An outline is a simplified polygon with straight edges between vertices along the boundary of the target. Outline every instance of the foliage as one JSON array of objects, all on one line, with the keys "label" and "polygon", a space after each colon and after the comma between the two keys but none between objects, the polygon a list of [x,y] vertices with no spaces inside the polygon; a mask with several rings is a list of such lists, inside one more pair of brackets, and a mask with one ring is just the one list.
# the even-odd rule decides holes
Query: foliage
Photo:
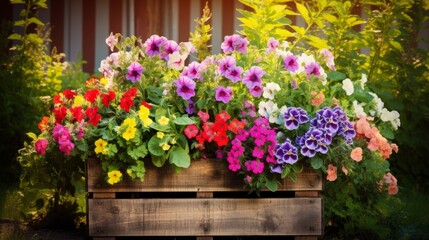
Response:
[{"label": "foliage", "polygon": [[211,35],[210,33],[212,29],[210,25],[206,24],[210,19],[212,15],[208,6],[208,2],[207,1],[204,10],[203,8],[203,13],[201,17],[201,18],[194,20],[197,24],[195,31],[192,33],[190,33],[190,40],[193,45],[198,49],[199,49],[197,58],[199,62],[200,61],[204,60],[209,54],[210,56],[210,50],[211,46],[209,44],[210,38],[211,40]]}]

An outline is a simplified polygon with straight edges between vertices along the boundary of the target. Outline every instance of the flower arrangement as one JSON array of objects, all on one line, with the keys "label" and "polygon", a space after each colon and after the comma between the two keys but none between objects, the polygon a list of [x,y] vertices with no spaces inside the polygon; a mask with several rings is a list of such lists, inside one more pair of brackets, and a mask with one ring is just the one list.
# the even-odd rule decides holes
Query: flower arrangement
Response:
[{"label": "flower arrangement", "polygon": [[100,158],[108,184],[118,183],[126,173],[132,179],[144,180],[145,165],[150,163],[161,168],[167,161],[174,170],[191,167],[192,159],[214,157],[225,160],[226,167],[241,176],[243,183],[253,192],[265,187],[275,192],[281,178],[289,177],[293,179],[306,165],[325,173],[327,181],[335,181],[339,173],[358,179],[363,177],[353,171],[363,166],[365,161],[378,166],[379,170],[375,177],[381,180],[381,187],[387,189],[389,194],[394,194],[398,191],[395,178],[389,171],[387,160],[398,147],[387,139],[400,124],[398,112],[385,109],[382,100],[365,86],[366,76],[352,80],[336,70],[333,54],[326,48],[316,52],[296,51],[285,41],[270,38],[263,49],[251,44],[246,37],[236,34],[225,37],[221,47],[222,53],[210,55],[200,61],[191,60],[193,54],[198,51],[190,42],[178,43],[161,36],[153,35],[145,41],[136,38],[110,34],[106,41],[112,52],[100,65],[101,78],[90,78],[82,89],[73,90],[67,89],[54,96],[52,114],[43,118],[39,124],[40,134],[32,134],[34,151],[40,155],[61,153],[66,156],[79,156],[84,160],[91,156]]}]

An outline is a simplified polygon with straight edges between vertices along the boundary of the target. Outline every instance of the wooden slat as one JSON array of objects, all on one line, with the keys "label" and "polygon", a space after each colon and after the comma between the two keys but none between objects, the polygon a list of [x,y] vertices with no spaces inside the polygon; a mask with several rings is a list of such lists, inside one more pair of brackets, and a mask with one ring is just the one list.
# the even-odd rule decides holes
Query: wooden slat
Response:
[{"label": "wooden slat", "polygon": [[94,237],[101,236],[218,236],[283,235],[297,236],[322,235],[322,198],[290,198],[284,199],[274,198],[258,199],[92,199],[88,200],[89,235]]},{"label": "wooden slat", "polygon": [[[130,181],[126,173],[123,174],[124,180],[118,184],[110,185],[106,182],[98,159],[88,159],[87,164],[87,188],[88,192],[205,192],[228,191],[248,191],[248,189],[243,189],[243,180],[234,173],[229,171],[225,161],[214,159],[193,160],[190,168],[184,170],[180,173],[175,173],[167,166],[160,168],[153,166],[150,160],[145,163],[146,169],[145,180],[142,182],[138,180]],[[297,190],[312,191],[321,191],[323,187],[322,180],[315,172],[309,170],[299,174],[296,182],[286,179],[282,181],[282,184],[277,191],[293,191]]]}]

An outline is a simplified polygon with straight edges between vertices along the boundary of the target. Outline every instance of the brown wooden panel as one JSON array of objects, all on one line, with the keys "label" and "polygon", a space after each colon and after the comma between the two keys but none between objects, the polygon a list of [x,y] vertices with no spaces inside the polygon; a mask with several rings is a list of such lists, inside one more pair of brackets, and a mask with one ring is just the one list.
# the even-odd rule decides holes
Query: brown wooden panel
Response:
[{"label": "brown wooden panel", "polygon": [[258,199],[88,199],[88,205],[89,236],[96,236],[230,236],[273,235],[288,235],[295,236],[322,235],[322,198],[260,198]]},{"label": "brown wooden panel", "polygon": [[95,0],[87,0],[83,5],[83,16],[82,27],[83,36],[82,45],[83,43],[82,50],[82,59],[86,61],[87,63],[83,65],[83,71],[91,74],[94,72],[95,60],[95,15],[96,5]]},{"label": "brown wooden panel", "polygon": [[[167,166],[160,168],[154,167],[150,161],[146,161],[146,174],[144,182],[137,180],[131,181],[124,172],[124,180],[118,184],[110,185],[106,182],[98,159],[87,159],[87,186],[88,192],[200,192],[233,191],[248,191],[248,189],[243,189],[243,180],[234,173],[229,170],[225,161],[214,159],[193,160],[190,168],[184,170],[180,173],[175,173]],[[296,183],[288,179],[282,180],[282,184],[279,188],[279,191],[293,191],[298,190],[317,191],[321,191],[323,186],[321,177],[315,172],[308,170],[299,174]]]}]

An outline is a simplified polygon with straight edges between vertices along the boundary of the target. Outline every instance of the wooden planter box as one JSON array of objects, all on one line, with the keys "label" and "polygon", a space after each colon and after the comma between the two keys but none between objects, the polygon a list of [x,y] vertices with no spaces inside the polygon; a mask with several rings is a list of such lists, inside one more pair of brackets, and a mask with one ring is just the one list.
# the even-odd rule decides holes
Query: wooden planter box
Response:
[{"label": "wooden planter box", "polygon": [[252,197],[247,194],[248,189],[243,189],[243,183],[241,179],[229,170],[223,161],[212,159],[192,161],[190,169],[185,169],[179,174],[173,173],[168,166],[161,168],[154,167],[147,163],[145,181],[131,181],[126,178],[121,182],[112,186],[105,182],[99,160],[90,158],[87,162],[87,189],[89,196],[87,204],[88,212],[88,225],[89,235],[95,239],[103,239],[127,236],[195,236],[199,239],[210,239],[217,236],[295,236],[295,239],[315,239],[323,234],[323,204],[320,196],[323,186],[323,181],[314,171],[308,170],[299,174],[297,181],[284,180],[277,193],[262,192],[260,197]]}]

